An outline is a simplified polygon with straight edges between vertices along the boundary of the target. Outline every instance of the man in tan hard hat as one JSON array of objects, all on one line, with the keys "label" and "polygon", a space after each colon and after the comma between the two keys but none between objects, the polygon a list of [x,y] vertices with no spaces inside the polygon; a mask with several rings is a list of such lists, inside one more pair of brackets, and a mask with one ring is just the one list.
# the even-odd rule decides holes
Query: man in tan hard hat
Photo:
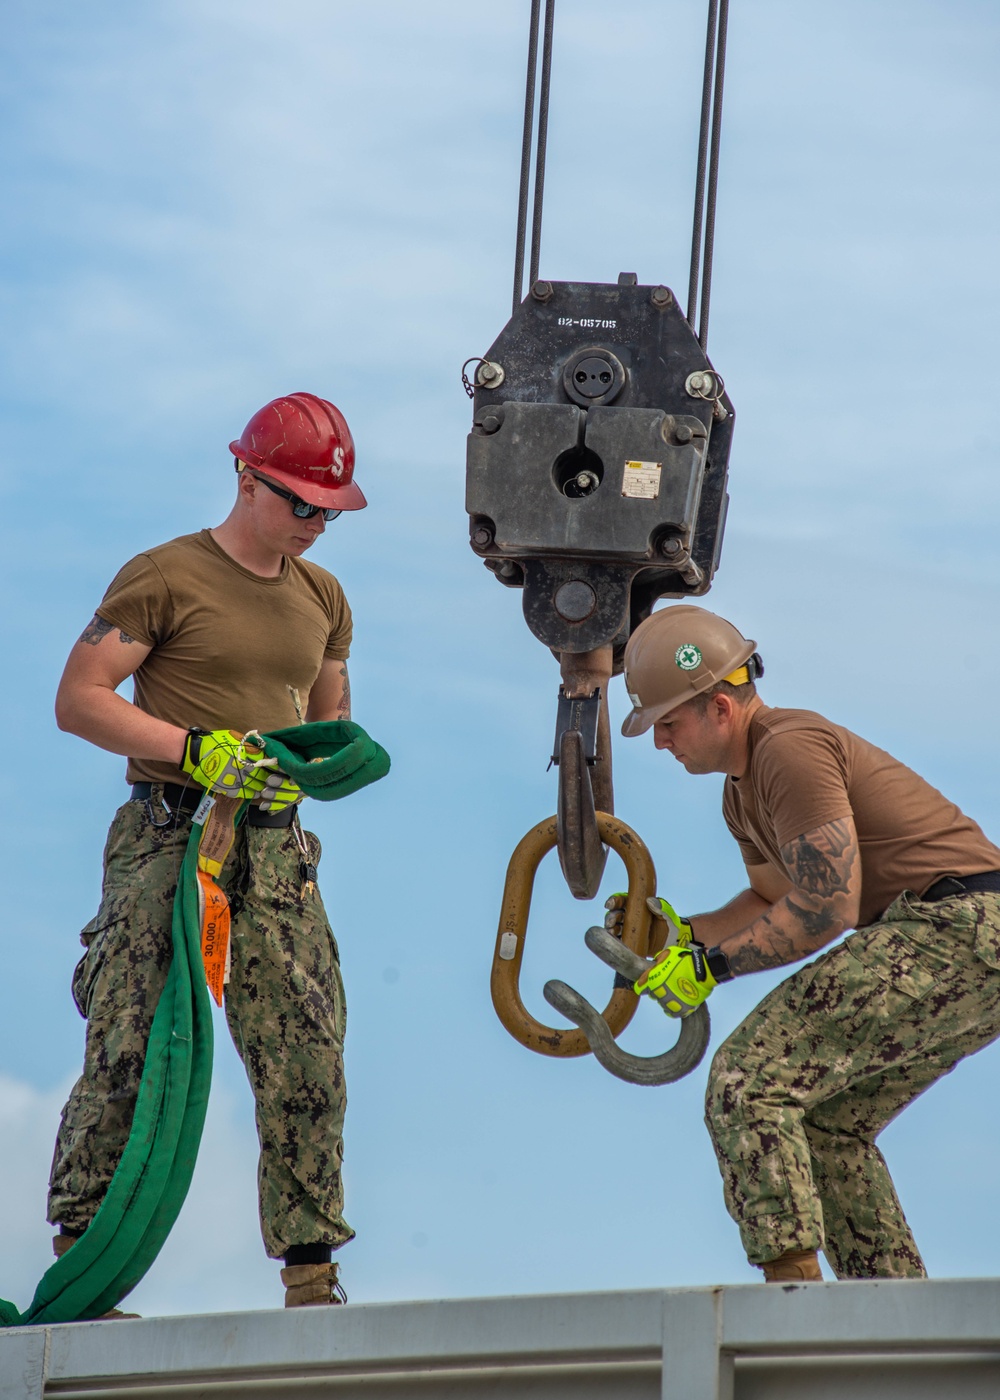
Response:
[{"label": "man in tan hard hat", "polygon": [[701,608],[679,604],[655,613],[636,629],[625,652],[625,680],[634,708],[622,728],[627,737],[647,731],[691,773],[725,773],[723,813],[747,867],[748,887],[721,909],[682,920],[663,900],[658,908],[678,929],[642,984],[671,1016],[689,1015],[720,981],[810,958],[850,928],[858,930],[774,988],[717,1051],[709,1075],[705,1116],[722,1171],[727,1208],[739,1226],[748,1257],[770,1281],[821,1279],[817,1252],[822,1249],[838,1278],[924,1277],[924,1266],[875,1140],[904,1107],[964,1057],[1000,1036],[1000,851],[974,822],[912,770],[851,732],[814,712],[765,706],[753,682],[764,671],[753,643],[723,619]]}]

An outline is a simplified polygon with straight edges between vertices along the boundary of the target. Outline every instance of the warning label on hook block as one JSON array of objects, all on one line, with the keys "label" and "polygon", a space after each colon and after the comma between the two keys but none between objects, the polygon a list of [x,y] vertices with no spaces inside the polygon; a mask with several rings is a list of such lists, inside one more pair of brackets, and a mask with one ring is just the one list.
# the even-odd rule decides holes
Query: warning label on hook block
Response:
[{"label": "warning label on hook block", "polygon": [[632,460],[624,463],[623,481],[621,494],[625,497],[651,500],[657,498],[659,492],[662,463]]}]

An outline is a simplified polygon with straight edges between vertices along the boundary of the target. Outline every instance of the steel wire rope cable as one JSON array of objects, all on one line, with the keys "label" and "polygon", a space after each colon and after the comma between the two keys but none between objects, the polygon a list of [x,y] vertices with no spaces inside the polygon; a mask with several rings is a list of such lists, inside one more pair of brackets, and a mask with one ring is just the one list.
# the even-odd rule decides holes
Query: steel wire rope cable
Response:
[{"label": "steel wire rope cable", "polygon": [[539,103],[538,132],[535,165],[535,178],[531,252],[529,266],[529,285],[533,285],[538,277],[547,138],[555,0],[546,0],[543,40],[542,67]]},{"label": "steel wire rope cable", "polygon": [[699,328],[699,341],[703,350],[707,350],[709,312],[714,251],[714,243],[724,81],[729,0],[720,0],[718,36],[716,53],[712,132],[705,223],[705,243]]},{"label": "steel wire rope cable", "polygon": [[[709,0],[707,21],[687,303],[687,320],[694,330],[699,300],[698,280],[701,273],[699,342],[706,350],[711,298],[729,6],[729,0]],[[516,238],[512,310],[516,312],[522,297],[537,73],[541,0],[531,0]],[[538,129],[535,156],[531,248],[529,260],[529,287],[538,279],[551,77],[555,0],[546,0],[538,110]]]},{"label": "steel wire rope cable", "polygon": [[[525,245],[527,240],[527,219],[531,170],[532,140],[538,63],[539,29],[541,14],[541,0],[532,0],[529,24],[529,34],[516,239],[512,308],[516,313],[522,298]],[[529,287],[537,278],[539,264],[553,41],[555,0],[546,0],[542,45],[541,80],[539,85],[538,126],[534,168],[534,186],[532,198],[532,235],[529,259]]]},{"label": "steel wire rope cable", "polygon": [[523,287],[523,273],[531,158],[531,143],[533,123],[540,6],[540,0],[532,0],[529,24],[529,40],[526,81],[516,238],[512,311],[516,312],[521,302]]},{"label": "steel wire rope cable", "polygon": [[687,319],[694,331],[698,304],[698,275],[701,268],[701,315],[697,333],[702,349],[707,351],[707,346],[713,265],[719,164],[729,5],[729,0],[709,0],[703,80],[688,292]]},{"label": "steel wire rope cable", "polygon": [[687,321],[694,330],[697,313],[698,290],[703,232],[705,185],[708,163],[708,153],[711,117],[711,99],[718,16],[718,0],[709,0],[699,133],[687,305]]}]

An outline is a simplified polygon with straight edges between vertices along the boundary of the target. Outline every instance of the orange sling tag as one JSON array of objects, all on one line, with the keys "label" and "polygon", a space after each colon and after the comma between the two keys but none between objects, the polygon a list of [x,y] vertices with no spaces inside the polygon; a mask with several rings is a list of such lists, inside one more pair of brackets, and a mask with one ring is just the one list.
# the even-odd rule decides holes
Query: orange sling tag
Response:
[{"label": "orange sling tag", "polygon": [[216,882],[235,840],[235,819],[242,802],[238,799],[206,794],[193,819],[204,823],[200,840],[197,871],[202,953],[207,984],[217,1005],[222,1006],[224,986],[229,980],[231,960],[230,931],[230,910],[227,898]]},{"label": "orange sling tag", "polygon": [[201,946],[207,985],[217,1005],[222,1006],[224,987],[229,978],[230,966],[230,910],[227,898],[211,876],[199,868],[197,872],[201,937]]}]

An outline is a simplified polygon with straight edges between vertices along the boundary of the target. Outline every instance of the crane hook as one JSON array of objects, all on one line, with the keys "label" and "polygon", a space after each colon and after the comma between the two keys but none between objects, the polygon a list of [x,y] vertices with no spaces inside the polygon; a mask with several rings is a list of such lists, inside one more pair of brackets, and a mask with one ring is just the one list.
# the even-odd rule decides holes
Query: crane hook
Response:
[{"label": "crane hook", "polygon": [[[643,1085],[657,1085],[674,1082],[693,1071],[704,1056],[710,1038],[710,1019],[705,1005],[682,1020],[678,1041],[673,1048],[657,1056],[643,1057],[625,1051],[616,1043],[605,1020],[583,996],[565,983],[551,979],[542,989],[546,1001],[581,1028],[597,1061],[613,1075],[628,1082]],[[647,971],[648,964],[605,929],[595,926],[585,933],[585,943],[599,958],[633,983]]]}]

